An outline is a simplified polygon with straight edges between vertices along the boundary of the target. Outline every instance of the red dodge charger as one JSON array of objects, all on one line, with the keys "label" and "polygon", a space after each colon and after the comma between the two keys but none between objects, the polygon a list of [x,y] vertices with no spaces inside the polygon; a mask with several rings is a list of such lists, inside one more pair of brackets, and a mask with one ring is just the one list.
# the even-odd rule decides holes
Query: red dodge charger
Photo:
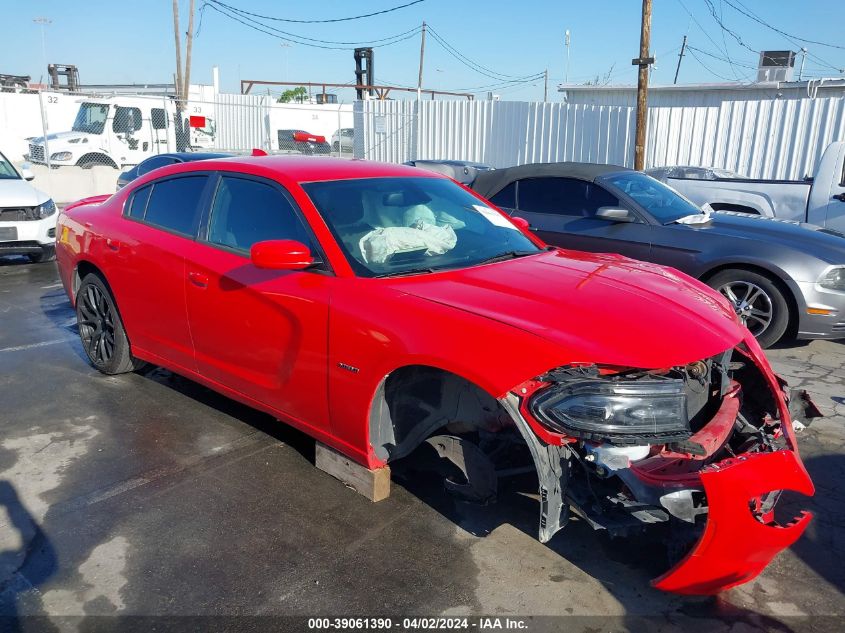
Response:
[{"label": "red dodge charger", "polygon": [[517,450],[536,471],[539,483],[540,541],[550,540],[574,512],[590,525],[614,535],[629,535],[644,529],[663,530],[684,548],[675,565],[653,583],[661,589],[685,593],[713,593],[749,580],[802,534],[811,517],[804,513],[786,526],[774,522],[774,505],[783,489],[813,494],[813,486],[798,455],[785,385],[773,372],[756,342],[720,295],[677,271],[612,255],[552,249],[480,197],[450,179],[410,167],[356,161],[294,157],[254,157],[191,162],[153,170],[110,197],[90,198],[65,208],[58,221],[57,256],[62,282],[76,309],[81,340],[92,365],[108,375],[129,372],[146,362],[160,365],[279,418],[371,470],[402,458],[427,442],[463,473],[445,486],[460,498],[487,502],[495,496],[501,456]]}]

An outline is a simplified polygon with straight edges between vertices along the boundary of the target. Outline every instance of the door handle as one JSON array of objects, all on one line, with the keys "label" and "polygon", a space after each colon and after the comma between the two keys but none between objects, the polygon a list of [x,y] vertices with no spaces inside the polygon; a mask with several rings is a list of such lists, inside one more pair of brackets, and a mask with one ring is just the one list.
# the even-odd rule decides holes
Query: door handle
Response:
[{"label": "door handle", "polygon": [[833,198],[842,202],[845,202],[845,193],[839,193],[841,194],[836,194],[832,196]]},{"label": "door handle", "polygon": [[107,239],[106,242],[107,247],[112,251],[117,252],[120,248],[120,242],[117,241],[112,239]]},{"label": "door handle", "polygon": [[200,288],[207,288],[208,284],[208,277],[203,274],[195,272],[189,272],[188,277],[192,284]]}]

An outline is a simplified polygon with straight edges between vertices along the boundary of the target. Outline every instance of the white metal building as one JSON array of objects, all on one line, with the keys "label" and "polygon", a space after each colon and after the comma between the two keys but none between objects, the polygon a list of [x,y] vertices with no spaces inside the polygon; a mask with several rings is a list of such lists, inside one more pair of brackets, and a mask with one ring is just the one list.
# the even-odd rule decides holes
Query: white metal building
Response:
[{"label": "white metal building", "polygon": [[[845,98],[845,79],[817,79],[819,80],[780,82],[691,84],[677,85],[655,85],[648,88],[649,107],[685,107],[716,106],[727,101],[782,101],[821,98]],[[575,104],[625,106],[636,106],[637,87],[633,85],[584,85],[560,84],[558,89],[566,103]]]}]

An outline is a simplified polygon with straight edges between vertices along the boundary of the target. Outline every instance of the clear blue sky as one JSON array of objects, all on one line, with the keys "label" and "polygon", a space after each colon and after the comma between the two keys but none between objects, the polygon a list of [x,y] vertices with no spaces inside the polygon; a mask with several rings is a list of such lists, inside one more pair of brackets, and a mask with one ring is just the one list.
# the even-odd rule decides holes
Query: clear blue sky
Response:
[{"label": "clear blue sky", "polygon": [[[548,69],[550,98],[559,99],[555,88],[565,76],[564,30],[571,30],[569,80],[579,83],[599,77],[616,84],[634,83],[636,75],[630,60],[638,54],[641,3],[637,0],[595,0],[588,2],[521,0],[426,0],[417,5],[381,16],[335,24],[275,24],[276,28],[309,38],[342,41],[361,41],[381,38],[413,29],[425,20],[450,44],[471,59],[500,74],[522,77]],[[4,32],[0,42],[0,73],[30,74],[35,82],[45,74],[40,27],[32,21],[40,15],[53,20],[45,29],[47,61],[77,64],[83,83],[170,82],[175,68],[171,0],[147,0],[139,2],[36,0],[29,2],[8,1],[2,10]],[[198,36],[195,40],[191,81],[210,84],[212,65],[219,65],[223,90],[237,92],[239,78],[305,81],[352,82],[354,63],[350,50],[325,50],[296,44],[283,48],[281,40],[254,31],[210,9],[200,12],[205,0],[196,0]],[[679,82],[721,82],[728,79],[753,77],[758,58],[718,25],[708,9],[707,0],[654,0],[652,50],[658,57],[652,83],[671,83],[683,34],[687,34],[694,53],[683,60]],[[845,5],[839,0],[709,0],[725,26],[752,50],[800,48],[779,34],[743,16],[725,2],[748,8],[769,24],[796,36],[844,46]],[[410,1],[398,0],[296,2],[291,0],[222,0],[229,4],[258,14],[297,19],[324,19],[368,13]],[[499,83],[461,64],[430,36],[426,46],[424,87],[446,89],[471,88]],[[375,70],[377,82],[416,86],[419,56],[418,37],[376,49]],[[808,76],[839,76],[830,66],[845,69],[845,50],[805,43],[812,56],[806,66]],[[542,100],[543,85],[541,80],[494,89],[503,99]],[[186,27],[188,0],[180,0],[183,31]],[[351,99],[352,91],[345,91],[340,98]]]}]

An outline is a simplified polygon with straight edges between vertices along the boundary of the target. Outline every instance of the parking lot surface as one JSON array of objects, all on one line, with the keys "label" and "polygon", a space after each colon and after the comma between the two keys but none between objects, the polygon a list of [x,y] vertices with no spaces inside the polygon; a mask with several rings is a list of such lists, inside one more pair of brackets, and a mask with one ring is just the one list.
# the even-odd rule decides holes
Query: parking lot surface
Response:
[{"label": "parking lot surface", "polygon": [[495,616],[567,615],[558,630],[625,630],[647,618],[650,630],[688,630],[692,620],[696,630],[842,630],[845,612],[845,495],[841,485],[845,471],[845,343],[826,341],[790,344],[768,352],[776,370],[792,383],[808,389],[826,416],[799,434],[800,449],[818,491],[813,499],[789,498],[790,508],[810,508],[817,516],[803,538],[752,582],[713,598],[690,598],[654,591],[647,582],[666,568],[655,547],[640,546],[640,541],[610,542],[575,520],[546,546],[535,539],[539,511],[534,497],[514,485],[495,506],[460,506],[432,488],[408,478],[394,483],[391,498],[374,505],[313,466],[314,441],[278,422],[161,369],[114,377],[102,376],[88,364],[75,333],[75,318],[52,264],[33,265],[12,259],[0,261],[0,615],[52,616],[59,626],[68,615],[203,615],[256,616],[489,614]]}]

